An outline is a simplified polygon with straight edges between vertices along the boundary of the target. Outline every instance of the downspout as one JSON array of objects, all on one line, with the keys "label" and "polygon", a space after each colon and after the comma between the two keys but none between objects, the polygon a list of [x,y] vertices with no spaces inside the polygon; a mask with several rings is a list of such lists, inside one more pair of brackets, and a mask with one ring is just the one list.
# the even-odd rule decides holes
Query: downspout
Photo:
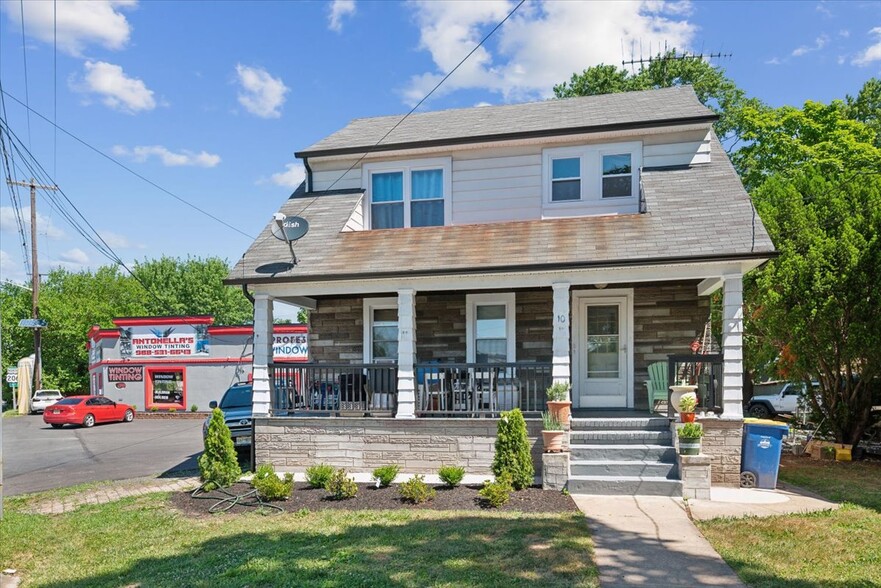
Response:
[{"label": "downspout", "polygon": [[308,162],[308,158],[303,157],[303,161],[306,172],[306,193],[312,192],[313,182],[312,170]]},{"label": "downspout", "polygon": [[249,301],[252,305],[252,307],[254,306],[255,302],[255,300],[248,290],[247,285],[248,284],[242,284],[242,290],[244,295]]}]

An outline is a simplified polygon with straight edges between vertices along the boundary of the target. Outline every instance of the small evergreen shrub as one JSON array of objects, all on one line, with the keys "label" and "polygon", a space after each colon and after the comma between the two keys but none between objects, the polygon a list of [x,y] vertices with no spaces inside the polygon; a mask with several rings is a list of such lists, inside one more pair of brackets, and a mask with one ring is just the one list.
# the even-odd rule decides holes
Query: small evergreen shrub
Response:
[{"label": "small evergreen shrub", "polygon": [[399,486],[399,492],[402,498],[415,504],[420,504],[433,499],[436,495],[435,489],[428,486],[424,481],[424,475],[414,475],[413,477]]},{"label": "small evergreen shrub", "polygon": [[439,477],[444,484],[451,487],[457,487],[461,482],[465,474],[465,468],[460,466],[442,466],[438,472]]},{"label": "small evergreen shrub", "polygon": [[534,469],[531,456],[525,420],[519,407],[510,411],[502,412],[498,425],[495,446],[495,453],[492,465],[492,471],[497,479],[507,473],[510,477],[513,488],[518,490],[532,486],[534,479]]},{"label": "small evergreen shrub", "polygon": [[206,489],[211,490],[218,487],[228,487],[237,481],[241,475],[241,471],[229,429],[225,423],[223,413],[218,409],[214,409],[208,427],[205,443],[205,450],[198,460],[202,480],[206,483]]},{"label": "small evergreen shrub", "polygon": [[283,479],[279,478],[271,464],[261,464],[252,478],[252,485],[257,491],[259,497],[264,500],[271,501],[288,499],[293,491],[293,475],[289,473],[285,474]]},{"label": "small evergreen shrub", "polygon": [[547,401],[565,401],[569,399],[569,393],[570,387],[568,383],[560,382],[556,382],[546,389],[546,397]]},{"label": "small evergreen shrub", "polygon": [[168,412],[173,414],[177,412],[177,409],[175,408],[170,408],[169,407]]},{"label": "small evergreen shrub", "polygon": [[154,406],[150,408],[150,412],[154,412],[152,413],[158,412],[158,407]]},{"label": "small evergreen shrub", "polygon": [[132,410],[135,411],[137,410],[137,405],[133,405],[135,404],[131,405]]},{"label": "small evergreen shrub", "polygon": [[195,404],[194,404],[190,407],[190,411],[194,413],[198,411],[198,406]]},{"label": "small evergreen shrub", "polygon": [[327,464],[322,463],[307,468],[305,473],[307,482],[310,487],[315,489],[324,488],[333,475],[334,471],[333,467]]},{"label": "small evergreen shrub", "polygon": [[380,487],[386,487],[390,485],[398,474],[400,470],[399,465],[395,464],[384,466],[375,469],[372,474],[372,479],[378,482]]},{"label": "small evergreen shrub", "polygon": [[357,485],[353,479],[348,477],[345,469],[341,468],[336,470],[328,481],[325,486],[325,490],[330,493],[334,499],[339,500],[354,498],[357,494]]},{"label": "small evergreen shrub", "polygon": [[499,508],[507,502],[513,489],[510,475],[504,473],[494,481],[486,480],[483,487],[478,493],[482,500],[493,508]]}]

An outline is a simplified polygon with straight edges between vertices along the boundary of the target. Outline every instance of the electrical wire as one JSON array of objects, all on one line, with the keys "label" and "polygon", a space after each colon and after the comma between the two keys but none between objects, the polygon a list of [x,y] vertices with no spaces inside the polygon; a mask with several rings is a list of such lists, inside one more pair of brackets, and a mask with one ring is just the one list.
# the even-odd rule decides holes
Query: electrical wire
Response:
[{"label": "electrical wire", "polygon": [[39,112],[31,108],[15,96],[4,90],[0,89],[2,93],[20,105],[26,108],[35,115],[61,132],[87,148],[155,188],[185,205],[243,236],[253,240],[255,237],[228,223],[207,211],[197,206],[146,177],[77,136],[63,127],[54,123]]},{"label": "electrical wire", "polygon": [[[15,161],[11,152],[7,149],[6,142],[2,133],[0,133],[0,151],[2,151],[3,164],[6,171],[6,185],[10,198],[18,231],[21,238],[20,244],[22,249],[22,260],[24,264],[25,275],[32,279],[28,247],[27,246],[28,237],[22,213],[21,203],[18,194],[18,186],[12,184],[15,165]],[[6,120],[6,106],[5,99],[2,93],[2,80],[0,80],[0,111],[4,120]]]},{"label": "electrical wire", "polygon": [[[21,31],[22,41],[22,51],[24,66],[25,97],[27,105],[29,104],[28,75],[28,68],[26,54],[25,20],[24,9],[24,0],[20,0]],[[28,145],[31,146],[31,132],[30,115],[28,111],[27,118],[28,140]]]}]

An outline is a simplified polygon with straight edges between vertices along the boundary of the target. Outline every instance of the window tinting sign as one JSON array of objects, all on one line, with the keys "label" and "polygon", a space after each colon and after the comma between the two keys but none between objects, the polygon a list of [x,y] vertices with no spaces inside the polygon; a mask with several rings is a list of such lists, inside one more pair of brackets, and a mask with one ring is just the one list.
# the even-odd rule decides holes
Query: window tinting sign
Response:
[{"label": "window tinting sign", "polygon": [[107,378],[108,382],[139,382],[143,381],[143,366],[109,366],[107,369]]},{"label": "window tinting sign", "polygon": [[168,371],[166,372],[153,372],[151,375],[153,387],[153,404],[183,404],[183,373],[180,371]]}]

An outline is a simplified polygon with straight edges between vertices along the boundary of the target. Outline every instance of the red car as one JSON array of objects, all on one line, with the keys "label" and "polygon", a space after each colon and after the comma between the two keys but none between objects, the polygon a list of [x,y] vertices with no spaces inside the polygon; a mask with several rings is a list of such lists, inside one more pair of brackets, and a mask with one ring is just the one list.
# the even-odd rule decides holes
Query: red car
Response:
[{"label": "red car", "polygon": [[55,428],[60,428],[65,424],[81,425],[85,427],[91,427],[96,423],[116,421],[131,422],[134,417],[134,410],[130,405],[114,402],[104,396],[69,396],[46,408],[43,414],[43,421]]}]

